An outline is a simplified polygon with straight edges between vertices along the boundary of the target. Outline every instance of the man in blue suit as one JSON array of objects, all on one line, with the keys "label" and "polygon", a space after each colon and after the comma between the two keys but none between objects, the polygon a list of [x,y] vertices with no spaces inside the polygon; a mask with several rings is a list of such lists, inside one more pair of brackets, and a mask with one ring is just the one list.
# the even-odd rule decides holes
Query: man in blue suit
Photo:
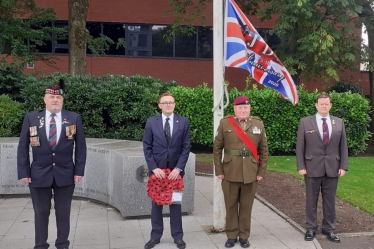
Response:
[{"label": "man in blue suit", "polygon": [[[51,206],[52,190],[54,197],[54,207],[56,216],[57,234],[55,245],[57,249],[65,249],[69,248],[70,214],[72,197],[75,185],[83,178],[86,159],[86,143],[82,124],[80,116],[76,113],[62,110],[63,100],[62,83],[46,88],[44,99],[46,109],[28,113],[24,119],[17,152],[17,161],[18,177],[24,184],[28,184],[32,200],[35,217],[35,245],[34,249],[46,249],[50,247],[47,242],[48,236],[48,225]],[[29,149],[31,145],[32,161],[30,165]]]},{"label": "man in blue suit", "polygon": [[[169,175],[169,180],[175,180],[179,175],[183,176],[190,150],[190,129],[188,119],[173,113],[175,106],[175,100],[171,93],[165,93],[160,96],[158,105],[163,114],[151,117],[147,121],[144,133],[143,142],[144,153],[150,174],[155,174],[156,178],[163,179],[165,176],[163,169],[169,168],[171,172]],[[175,204],[169,205],[170,211],[170,222],[171,234],[178,249],[183,249],[187,246],[183,239],[183,233],[182,222],[181,205]],[[152,202],[151,220],[152,224],[151,238],[144,247],[146,249],[152,248],[159,243],[163,233],[163,222],[162,211],[163,207]]]}]

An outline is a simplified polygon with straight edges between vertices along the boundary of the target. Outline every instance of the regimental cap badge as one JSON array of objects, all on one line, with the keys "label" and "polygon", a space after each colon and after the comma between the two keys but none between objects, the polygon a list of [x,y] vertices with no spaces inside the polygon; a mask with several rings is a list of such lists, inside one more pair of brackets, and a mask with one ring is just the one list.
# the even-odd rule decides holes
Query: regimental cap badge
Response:
[{"label": "regimental cap badge", "polygon": [[249,105],[250,103],[250,101],[248,97],[244,96],[240,96],[236,98],[233,103],[235,105]]}]

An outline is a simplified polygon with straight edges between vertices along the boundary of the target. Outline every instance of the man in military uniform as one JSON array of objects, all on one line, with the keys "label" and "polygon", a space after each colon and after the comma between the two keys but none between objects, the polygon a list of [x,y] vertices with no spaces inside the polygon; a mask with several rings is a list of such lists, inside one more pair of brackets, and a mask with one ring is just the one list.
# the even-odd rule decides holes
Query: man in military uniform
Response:
[{"label": "man in military uniform", "polygon": [[[226,248],[234,247],[235,243],[239,240],[241,247],[246,248],[250,246],[248,239],[250,235],[251,217],[251,213],[258,182],[262,180],[265,175],[266,171],[268,156],[268,146],[263,121],[257,117],[250,116],[250,102],[247,96],[240,96],[234,100],[234,108],[235,116],[227,116],[221,120],[217,132],[214,142],[214,157],[215,173],[218,178],[222,180],[222,187],[226,209],[226,228],[227,240],[225,244]],[[224,156],[222,160],[222,153]]]},{"label": "man in military uniform", "polygon": [[[19,141],[17,156],[18,179],[23,183],[29,186],[35,217],[35,244],[34,249],[45,249],[49,248],[48,239],[48,228],[52,194],[53,192],[55,215],[56,215],[57,237],[55,243],[56,249],[68,249],[70,243],[68,239],[70,228],[70,215],[72,198],[75,186],[82,178],[84,174],[86,159],[86,143],[81,118],[79,114],[62,109],[63,103],[63,83],[61,80],[60,83],[46,88],[44,98],[45,106],[44,110],[30,112],[25,116]],[[32,160],[30,164],[30,155],[29,155],[31,145]]]}]

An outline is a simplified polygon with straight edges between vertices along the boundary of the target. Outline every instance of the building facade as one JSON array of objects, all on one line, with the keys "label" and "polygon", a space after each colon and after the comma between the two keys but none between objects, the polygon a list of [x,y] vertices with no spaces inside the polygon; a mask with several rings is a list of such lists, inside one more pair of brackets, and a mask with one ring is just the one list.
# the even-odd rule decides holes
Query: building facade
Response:
[{"label": "building facade", "polygon": [[[87,30],[94,37],[98,37],[102,34],[109,37],[115,42],[123,38],[128,46],[118,48],[113,43],[105,55],[98,57],[94,56],[87,50],[87,66],[86,73],[97,76],[110,74],[133,75],[137,74],[151,77],[165,81],[175,80],[179,85],[193,87],[206,83],[211,87],[213,86],[213,43],[212,10],[209,6],[203,15],[207,18],[204,26],[197,20],[194,28],[196,32],[192,36],[180,35],[172,37],[170,42],[165,41],[164,36],[170,29],[170,25],[175,18],[171,15],[165,16],[164,11],[173,9],[169,5],[167,0],[112,0],[108,1],[98,0],[90,0],[87,21]],[[55,67],[50,67],[42,62],[35,62],[32,68],[25,69],[25,73],[30,73],[41,70],[43,74],[47,75],[56,71],[63,73],[68,72],[68,40],[59,40],[55,43],[49,43],[39,48],[40,52],[51,55],[57,58]],[[55,9],[58,19],[53,25],[57,27],[67,27],[68,13],[68,1],[50,0],[35,0],[36,4],[40,7],[47,7]],[[235,87],[241,90],[246,87],[247,71],[231,68],[225,68],[225,79],[230,83],[229,87]],[[352,78],[364,87],[365,94],[369,94],[368,74],[358,72],[340,74],[342,79]],[[251,16],[250,20],[262,35],[269,36],[268,32],[275,24],[275,20],[262,22]],[[321,83],[312,81],[306,84],[308,90],[312,91],[315,89],[326,90]],[[274,43],[278,42],[277,39],[269,39]]]}]

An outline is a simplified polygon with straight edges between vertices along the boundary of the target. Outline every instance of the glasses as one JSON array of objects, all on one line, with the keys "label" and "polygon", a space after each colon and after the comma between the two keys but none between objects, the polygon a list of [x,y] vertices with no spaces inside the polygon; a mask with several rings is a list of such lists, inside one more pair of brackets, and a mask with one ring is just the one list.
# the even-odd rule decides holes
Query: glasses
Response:
[{"label": "glasses", "polygon": [[170,105],[170,106],[175,104],[175,102],[163,102],[159,104],[164,105]]}]

